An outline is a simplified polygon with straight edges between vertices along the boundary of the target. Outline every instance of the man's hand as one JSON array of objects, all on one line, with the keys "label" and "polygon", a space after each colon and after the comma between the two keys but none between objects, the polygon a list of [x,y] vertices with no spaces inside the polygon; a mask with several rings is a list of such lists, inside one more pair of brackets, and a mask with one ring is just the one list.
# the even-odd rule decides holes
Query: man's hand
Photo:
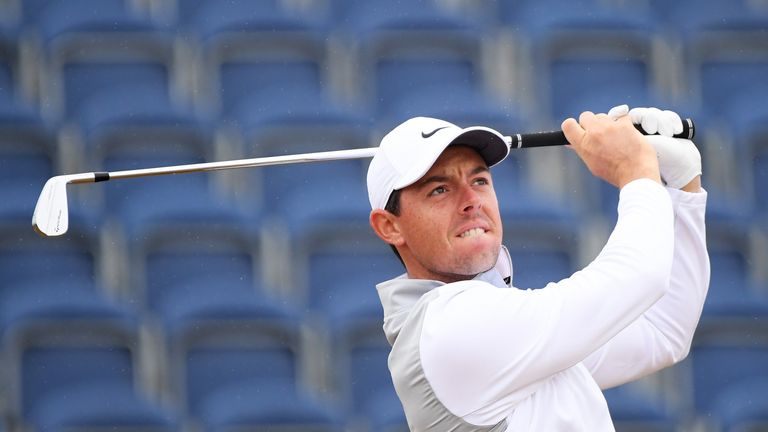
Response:
[{"label": "man's hand", "polygon": [[701,165],[701,156],[693,142],[689,140],[673,138],[659,135],[650,135],[645,137],[657,151],[661,176],[664,183],[671,188],[682,189],[702,174]]},{"label": "man's hand", "polygon": [[625,115],[616,119],[606,114],[594,114],[590,112],[585,112],[580,115],[578,122],[571,118],[564,121],[561,127],[572,148],[585,163],[592,174],[620,188],[631,181],[642,178],[648,178],[661,183],[659,165],[654,148],[634,127],[630,117]]},{"label": "man's hand", "polygon": [[630,111],[626,104],[612,108],[608,113],[609,117],[617,119],[628,115],[634,124],[640,124],[647,133],[653,134],[658,132],[659,135],[648,135],[644,137],[655,149],[658,157],[661,177],[664,184],[670,187],[690,191],[698,191],[700,187],[700,178],[702,171],[700,153],[693,142],[687,139],[671,138],[674,134],[682,132],[682,121],[676,112],[654,108],[634,108]]}]

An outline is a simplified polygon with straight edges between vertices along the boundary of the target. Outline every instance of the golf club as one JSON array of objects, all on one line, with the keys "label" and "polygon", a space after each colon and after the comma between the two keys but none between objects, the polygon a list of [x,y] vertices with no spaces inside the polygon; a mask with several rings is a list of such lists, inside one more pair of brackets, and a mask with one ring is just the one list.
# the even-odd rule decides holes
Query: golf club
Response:
[{"label": "golf club", "polygon": [[[265,157],[161,167],[108,172],[96,172],[60,175],[50,178],[45,184],[38,199],[32,218],[33,228],[41,235],[47,237],[63,235],[68,231],[69,220],[66,185],[71,184],[91,183],[119,179],[210,171],[287,164],[315,162],[349,159],[369,158],[374,156],[379,147],[366,148]],[[567,145],[568,143],[562,131],[554,131],[526,134],[515,134],[504,138],[511,148],[524,148]],[[674,137],[693,139],[695,129],[692,120],[683,119],[684,131]],[[634,126],[642,133],[647,134],[638,124]]]}]

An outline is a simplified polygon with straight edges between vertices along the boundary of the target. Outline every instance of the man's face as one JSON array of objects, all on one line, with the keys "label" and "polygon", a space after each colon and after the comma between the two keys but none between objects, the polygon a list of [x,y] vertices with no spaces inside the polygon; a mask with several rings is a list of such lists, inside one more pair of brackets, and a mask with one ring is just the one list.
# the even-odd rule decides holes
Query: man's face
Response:
[{"label": "man's face", "polygon": [[487,165],[475,150],[464,146],[452,146],[447,148],[428,172],[417,183],[402,189],[400,206],[401,212],[395,222],[402,236],[402,244],[397,245],[406,265],[410,277],[451,282],[468,279],[495,266],[501,245],[502,229],[496,196]]}]

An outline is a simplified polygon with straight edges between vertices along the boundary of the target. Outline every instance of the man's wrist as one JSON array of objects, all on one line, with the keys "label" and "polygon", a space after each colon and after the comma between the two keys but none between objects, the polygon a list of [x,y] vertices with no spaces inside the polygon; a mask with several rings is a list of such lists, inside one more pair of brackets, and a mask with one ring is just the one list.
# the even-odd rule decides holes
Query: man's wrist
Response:
[{"label": "man's wrist", "polygon": [[631,181],[643,178],[651,180],[657,183],[662,184],[658,161],[654,153],[649,153],[649,157],[635,162],[622,176],[618,186],[621,188]]}]

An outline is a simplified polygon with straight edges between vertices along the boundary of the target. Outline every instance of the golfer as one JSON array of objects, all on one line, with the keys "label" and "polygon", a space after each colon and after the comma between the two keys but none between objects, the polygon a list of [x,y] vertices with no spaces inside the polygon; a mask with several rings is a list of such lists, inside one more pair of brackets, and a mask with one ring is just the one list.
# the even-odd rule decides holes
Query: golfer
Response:
[{"label": "golfer", "polygon": [[[708,289],[709,269],[704,220],[706,193],[701,187],[701,159],[692,141],[671,138],[683,128],[678,114],[653,108],[628,109],[622,105],[605,114],[582,113],[578,120],[566,119],[561,125],[571,147],[593,174],[620,189],[617,222],[604,248],[591,263],[568,278],[535,290],[514,288],[510,256],[501,244],[502,226],[490,167],[503,160],[509,151],[501,134],[485,127],[461,128],[445,121],[421,117],[408,120],[385,136],[368,170],[367,185],[371,205],[370,224],[378,236],[393,247],[406,268],[405,274],[376,286],[384,309],[384,331],[390,344],[389,369],[411,431],[614,431],[614,427],[601,390],[627,383],[681,361],[687,355]],[[656,136],[642,136],[632,124],[639,123]]]}]

